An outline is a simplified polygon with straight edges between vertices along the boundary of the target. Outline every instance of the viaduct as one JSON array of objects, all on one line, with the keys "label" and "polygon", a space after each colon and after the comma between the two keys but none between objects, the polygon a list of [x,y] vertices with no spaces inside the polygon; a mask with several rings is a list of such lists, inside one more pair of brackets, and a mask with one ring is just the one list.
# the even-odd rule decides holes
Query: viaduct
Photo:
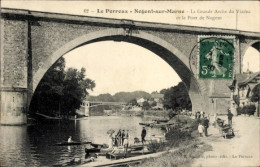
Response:
[{"label": "viaduct", "polygon": [[[198,37],[202,35],[209,36],[231,36],[235,39],[234,46],[234,73],[241,73],[243,57],[248,47],[252,46],[259,51],[260,34],[257,32],[250,32],[228,29],[208,28],[167,24],[144,22],[129,20],[112,19],[73,15],[40,12],[25,10],[1,8],[1,39],[0,98],[0,124],[13,125],[26,124],[27,120],[27,112],[29,108],[32,97],[37,86],[48,69],[61,57],[70,51],[78,47],[96,42],[105,41],[129,42],[140,46],[153,52],[167,62],[177,73],[186,86],[191,99],[193,112],[201,110],[207,113],[218,112],[218,113],[225,112],[229,104],[230,96],[230,92],[227,86],[231,84],[232,79],[202,79],[198,78]],[[112,53],[114,48],[110,48]]]}]

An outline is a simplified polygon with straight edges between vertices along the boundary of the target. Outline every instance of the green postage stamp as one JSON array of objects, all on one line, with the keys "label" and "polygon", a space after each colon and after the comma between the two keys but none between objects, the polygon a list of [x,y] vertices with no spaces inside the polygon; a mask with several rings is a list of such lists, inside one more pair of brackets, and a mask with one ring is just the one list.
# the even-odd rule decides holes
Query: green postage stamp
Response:
[{"label": "green postage stamp", "polygon": [[201,79],[233,79],[234,71],[233,73],[234,67],[234,44],[235,38],[232,36],[221,37],[207,36],[199,36],[199,46],[198,67],[198,77]]}]

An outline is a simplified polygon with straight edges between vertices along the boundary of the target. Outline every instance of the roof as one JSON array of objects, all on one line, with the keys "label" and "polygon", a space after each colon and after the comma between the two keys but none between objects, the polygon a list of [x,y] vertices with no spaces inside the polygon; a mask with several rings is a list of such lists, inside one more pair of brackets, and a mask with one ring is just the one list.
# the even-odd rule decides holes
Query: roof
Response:
[{"label": "roof", "polygon": [[[259,74],[260,76],[260,70],[259,72],[253,73],[248,77],[250,78],[247,78],[240,82],[238,82],[238,85],[243,85],[247,84],[257,77]],[[247,74],[246,73],[246,75],[247,75]]]},{"label": "roof", "polygon": [[236,87],[235,86],[237,82],[239,86],[247,84],[250,82],[259,75],[260,75],[260,71],[258,72],[257,72],[249,74],[249,78],[248,75],[248,73],[235,74],[235,77],[231,85],[227,86],[232,90]]},{"label": "roof", "polygon": [[164,94],[155,93],[150,95],[152,96],[150,97],[155,98],[164,98]]}]

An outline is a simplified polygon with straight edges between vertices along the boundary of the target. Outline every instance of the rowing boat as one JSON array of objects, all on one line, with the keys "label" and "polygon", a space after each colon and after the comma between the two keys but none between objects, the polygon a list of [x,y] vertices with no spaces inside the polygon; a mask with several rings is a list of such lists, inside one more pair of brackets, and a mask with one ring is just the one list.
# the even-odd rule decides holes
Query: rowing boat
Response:
[{"label": "rowing boat", "polygon": [[62,142],[51,145],[54,146],[64,146],[77,145],[90,144],[91,142],[86,141],[88,142],[80,142],[74,141],[70,142],[64,141],[66,142]]}]

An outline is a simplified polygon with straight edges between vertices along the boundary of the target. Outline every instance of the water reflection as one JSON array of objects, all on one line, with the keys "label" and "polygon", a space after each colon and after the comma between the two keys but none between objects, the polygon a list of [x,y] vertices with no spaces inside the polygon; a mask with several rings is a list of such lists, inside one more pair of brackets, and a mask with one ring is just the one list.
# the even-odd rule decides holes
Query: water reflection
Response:
[{"label": "water reflection", "polygon": [[[100,116],[98,117],[90,117],[86,120],[68,121],[55,121],[29,126],[0,126],[0,158],[1,166],[51,166],[55,164],[63,164],[68,162],[75,158],[85,158],[84,145],[78,146],[52,146],[53,144],[67,140],[70,135],[74,141],[91,141],[97,143],[107,143],[108,139],[107,130],[113,128],[116,132],[120,129],[129,130],[130,138],[130,144],[134,143],[134,137],[140,138],[142,128],[139,124],[143,119],[139,117],[125,117],[111,116],[107,117]],[[151,134],[163,135],[161,131],[157,129],[152,129],[148,128],[147,131],[147,140]]]}]

